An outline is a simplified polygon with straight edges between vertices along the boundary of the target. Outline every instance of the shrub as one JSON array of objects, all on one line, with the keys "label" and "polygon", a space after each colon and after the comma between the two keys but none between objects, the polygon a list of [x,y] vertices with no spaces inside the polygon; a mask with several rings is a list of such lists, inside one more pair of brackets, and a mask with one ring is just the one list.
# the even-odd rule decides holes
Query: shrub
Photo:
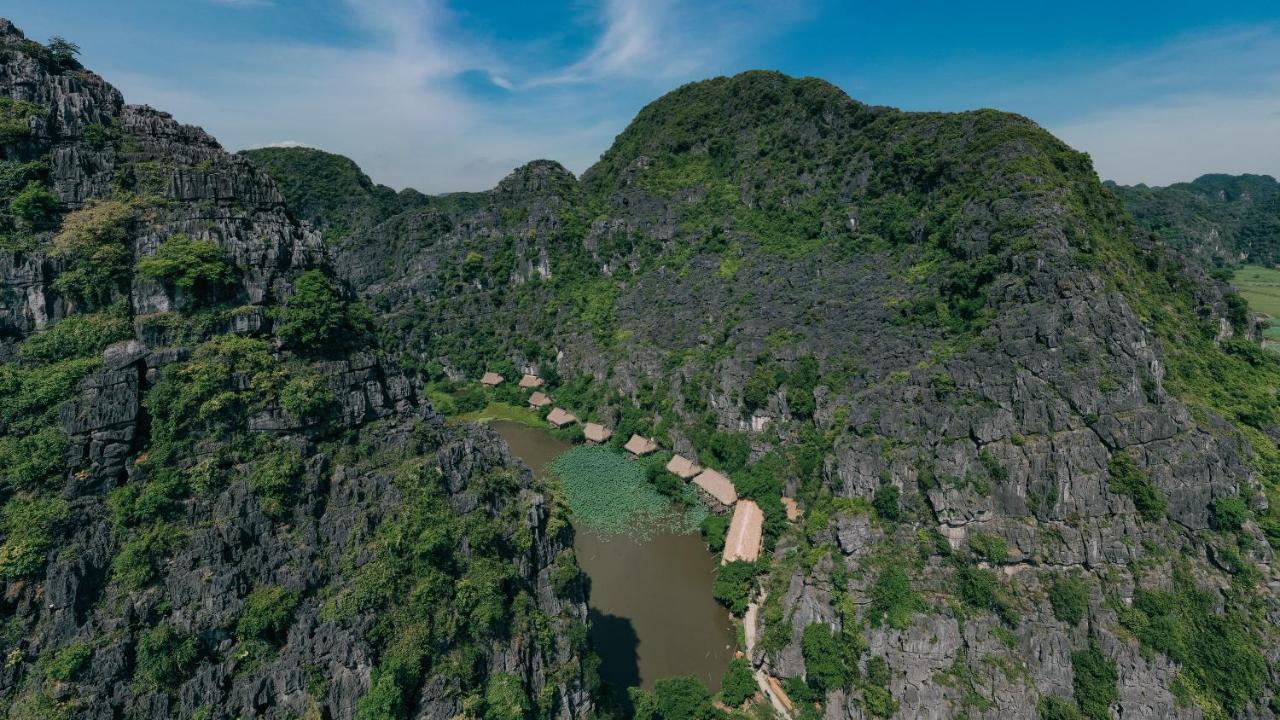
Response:
[{"label": "shrub", "polygon": [[320,270],[310,270],[301,274],[293,283],[293,293],[278,314],[277,332],[284,342],[297,350],[312,352],[321,350],[334,341],[346,322],[346,307],[339,294],[337,286]]},{"label": "shrub", "polygon": [[1089,591],[1089,585],[1086,579],[1077,573],[1066,576],[1058,576],[1053,579],[1049,589],[1049,597],[1055,617],[1059,620],[1075,626],[1083,619],[1088,611]]},{"label": "shrub", "polygon": [[996,613],[1007,625],[1016,626],[1020,620],[1011,602],[1006,595],[993,571],[961,563],[957,568],[958,595],[968,605],[976,609],[986,610]]},{"label": "shrub", "polygon": [[1043,696],[1040,701],[1037,708],[1039,720],[1083,720],[1083,717],[1075,704],[1068,700],[1057,696]]},{"label": "shrub", "polygon": [[530,700],[522,682],[517,676],[507,673],[497,673],[489,678],[485,692],[485,720],[522,720],[530,716],[531,710]]},{"label": "shrub", "polygon": [[50,362],[78,358],[99,356],[110,344],[133,338],[133,328],[124,306],[120,305],[101,313],[70,315],[42,332],[29,336],[19,347],[19,354],[23,359]]},{"label": "shrub", "polygon": [[224,261],[222,250],[216,243],[206,240],[192,240],[182,234],[175,234],[159,246],[155,254],[141,259],[137,262],[137,270],[143,277],[168,284],[182,291],[192,294],[198,303],[208,300],[217,292],[232,282],[234,277],[230,266]]},{"label": "shrub", "polygon": [[305,467],[302,461],[301,453],[295,448],[281,448],[267,454],[256,463],[248,478],[248,484],[258,498],[263,512],[271,517],[278,517],[284,514],[288,504],[292,501],[305,472]]},{"label": "shrub", "polygon": [[45,668],[46,677],[56,681],[65,682],[72,680],[83,668],[93,654],[92,646],[85,642],[75,642],[60,649],[53,654]]},{"label": "shrub", "polygon": [[10,202],[9,210],[16,219],[28,228],[35,230],[43,230],[51,228],[61,206],[56,196],[40,183],[34,181],[27,184]]},{"label": "shrub", "polygon": [[741,615],[746,611],[756,576],[762,571],[758,563],[741,560],[736,560],[717,567],[713,587],[713,594],[717,601],[726,606],[735,615]]},{"label": "shrub", "polygon": [[697,679],[690,675],[656,680],[652,691],[646,692],[633,687],[630,691],[635,705],[635,720],[710,720],[718,715],[712,701],[710,693]]},{"label": "shrub", "polygon": [[141,633],[136,640],[134,679],[152,690],[167,690],[176,687],[193,668],[198,652],[194,638],[180,633],[166,622]]},{"label": "shrub", "polygon": [[32,118],[44,113],[44,109],[40,106],[29,102],[5,97],[0,99],[0,145],[6,145],[30,136],[31,128],[30,123]]},{"label": "shrub", "polygon": [[911,586],[909,578],[901,565],[894,564],[881,571],[867,592],[870,602],[868,609],[868,617],[872,627],[879,627],[885,620],[893,628],[903,630],[910,626],[914,614],[925,609],[924,603]]},{"label": "shrub", "polygon": [[707,543],[710,550],[716,553],[723,551],[725,540],[730,519],[727,514],[708,514],[703,520],[700,527],[703,536]]},{"label": "shrub", "polygon": [[1110,707],[1118,698],[1117,682],[1118,676],[1115,663],[1106,659],[1096,643],[1091,642],[1088,648],[1072,653],[1071,657],[1074,676],[1073,683],[1075,699],[1083,715],[1091,720],[1109,720],[1111,716]]},{"label": "shrub", "polygon": [[1248,520],[1250,513],[1248,506],[1243,499],[1236,497],[1224,497],[1216,499],[1213,504],[1212,521],[1213,525],[1216,529],[1226,532],[1232,532],[1240,530],[1244,523]]},{"label": "shrub", "polygon": [[67,266],[54,282],[54,288],[74,300],[89,306],[100,307],[109,304],[116,295],[122,294],[123,287],[129,276],[131,253],[127,245],[128,236],[127,229],[135,210],[135,203],[111,200],[93,202],[67,215],[58,234],[54,238],[52,255],[65,261]]},{"label": "shrub", "polygon": [[310,374],[294,376],[284,386],[281,392],[281,406],[292,417],[301,421],[313,420],[320,417],[336,404],[336,398],[322,377]]},{"label": "shrub", "polygon": [[1163,518],[1167,509],[1167,501],[1147,475],[1137,467],[1135,462],[1129,455],[1121,453],[1113,456],[1108,465],[1111,489],[1132,499],[1138,512],[1144,520],[1155,521]]},{"label": "shrub", "polygon": [[184,539],[185,535],[181,529],[171,524],[161,523],[143,529],[121,547],[113,560],[112,567],[113,578],[124,587],[131,590],[140,589],[158,576],[160,561]]},{"label": "shrub", "polygon": [[10,489],[31,490],[42,488],[52,489],[62,478],[64,467],[64,457],[68,444],[67,435],[58,427],[46,427],[33,434],[21,437],[12,435],[0,436],[0,487],[6,486]]},{"label": "shrub", "polygon": [[896,522],[901,518],[900,497],[900,489],[894,485],[883,485],[875,491],[872,502],[872,506],[875,510],[878,517],[889,522]]},{"label": "shrub", "polygon": [[842,636],[824,623],[812,623],[804,628],[801,641],[801,649],[805,664],[806,678],[809,685],[819,691],[847,688],[857,676],[856,658],[850,651],[853,644],[846,642]]},{"label": "shrub", "polygon": [[13,579],[31,575],[43,569],[48,554],[54,544],[54,536],[58,526],[70,515],[70,509],[66,502],[60,498],[17,496],[10,499],[0,512],[0,526],[5,536],[5,542],[0,547],[0,578]]},{"label": "shrub", "polygon": [[261,640],[269,642],[278,642],[283,639],[291,622],[299,601],[298,595],[274,585],[255,588],[246,598],[236,628],[236,634],[242,641],[253,640]]},{"label": "shrub", "polygon": [[723,703],[730,707],[737,707],[756,694],[759,689],[746,658],[735,658],[731,663],[722,681],[721,696]]},{"label": "shrub", "polygon": [[579,585],[579,582],[583,576],[574,554],[567,550],[558,554],[553,562],[550,573],[550,578],[554,591],[561,597],[570,596]]},{"label": "shrub", "polygon": [[743,403],[748,411],[763,408],[767,403],[769,396],[778,389],[778,379],[776,369],[770,365],[763,364],[756,367],[753,373],[747,380],[743,389]]},{"label": "shrub", "polygon": [[1176,567],[1173,576],[1173,591],[1135,591],[1132,607],[1120,613],[1121,623],[1138,637],[1144,646],[1155,649],[1184,667],[1180,675],[1196,694],[1220,705],[1229,717],[1239,714],[1262,693],[1267,681],[1267,664],[1259,650],[1260,641],[1246,613],[1228,606],[1219,612],[1219,594],[1216,590],[1200,588],[1185,568]]},{"label": "shrub", "polygon": [[976,533],[968,538],[969,548],[974,555],[993,564],[1003,563],[1007,560],[1008,544],[1002,537],[992,534]]}]

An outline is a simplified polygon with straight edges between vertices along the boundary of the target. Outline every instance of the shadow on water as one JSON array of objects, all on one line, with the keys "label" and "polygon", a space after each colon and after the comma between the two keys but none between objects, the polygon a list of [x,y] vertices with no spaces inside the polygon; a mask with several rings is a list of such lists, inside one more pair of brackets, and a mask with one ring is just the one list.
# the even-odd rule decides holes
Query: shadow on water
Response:
[{"label": "shadow on water", "polygon": [[638,649],[639,639],[631,619],[605,613],[591,607],[588,614],[590,625],[590,638],[601,661],[600,673],[607,693],[622,718],[634,716],[634,708],[627,689],[641,684]]}]

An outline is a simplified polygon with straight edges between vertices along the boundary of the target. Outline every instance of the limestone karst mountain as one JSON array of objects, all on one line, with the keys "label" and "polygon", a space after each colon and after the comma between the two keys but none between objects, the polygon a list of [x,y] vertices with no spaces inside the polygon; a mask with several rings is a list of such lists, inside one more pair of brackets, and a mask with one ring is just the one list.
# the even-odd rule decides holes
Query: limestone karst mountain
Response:
[{"label": "limestone karst mountain", "polygon": [[6,207],[0,253],[0,606],[3,625],[0,705],[11,718],[451,717],[487,702],[552,717],[586,717],[593,703],[583,642],[584,590],[572,572],[571,529],[528,472],[514,463],[495,434],[477,427],[446,426],[423,398],[421,384],[384,360],[363,313],[331,275],[331,255],[317,234],[292,220],[274,183],[250,162],[224,152],[209,135],[150,108],[128,105],[108,83],[0,20],[0,154]]},{"label": "limestone karst mountain", "polygon": [[[559,507],[488,431],[443,422],[425,397],[444,405],[456,380],[534,371],[556,398],[626,438],[637,433],[732,478],[766,515],[750,665],[779,680],[803,717],[1052,718],[1274,717],[1277,606],[1271,560],[1280,532],[1270,501],[1280,480],[1280,362],[1258,347],[1250,319],[1231,312],[1233,292],[1141,232],[1083,157],[1025,118],[998,112],[910,113],[858,103],[827,82],[759,71],[687,85],[649,104],[581,179],[550,160],[526,164],[489,192],[429,197],[377,187],[347,159],[301,148],[226,154],[206,135],[151,109],[126,106],[109,85],[4,25],[0,88],[7,205],[0,299],[3,511],[0,594],[7,617],[0,690],[12,716],[141,717],[450,717],[500,708],[529,716],[590,717],[599,696],[582,627],[586,607]],[[804,517],[789,523],[781,497],[796,498]]]}]

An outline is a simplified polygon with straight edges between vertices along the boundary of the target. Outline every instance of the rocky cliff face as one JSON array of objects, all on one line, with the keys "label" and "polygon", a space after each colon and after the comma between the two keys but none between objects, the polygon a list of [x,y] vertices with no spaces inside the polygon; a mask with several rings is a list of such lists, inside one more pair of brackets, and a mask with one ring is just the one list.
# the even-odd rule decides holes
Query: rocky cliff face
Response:
[{"label": "rocky cliff face", "polygon": [[329,254],[316,233],[292,219],[274,182],[248,160],[225,153],[209,135],[151,108],[126,105],[117,91],[66,54],[30,41],[0,19],[0,176],[6,212],[0,222],[0,642],[0,706],[13,718],[451,717],[489,712],[541,717],[584,718],[593,708],[584,626],[587,609],[570,551],[572,532],[560,510],[492,432],[445,424],[424,399],[420,381],[385,362],[358,307],[331,276]]},{"label": "rocky cliff face", "polygon": [[[784,680],[806,714],[816,703],[826,717],[1271,717],[1276,653],[1273,557],[1277,421],[1273,391],[1280,365],[1252,342],[1248,319],[1228,320],[1227,289],[1148,242],[1080,156],[1025,119],[1000,113],[915,114],[861,105],[822,81],[750,73],[686,86],[648,106],[581,181],[548,161],[522,167],[493,191],[462,203],[432,202],[357,233],[337,248],[338,265],[431,377],[475,377],[487,367],[513,366],[563,378],[562,395],[579,399],[579,415],[658,434],[665,445],[731,472],[774,520],[755,664]],[[807,519],[786,529],[777,497],[799,496]],[[818,641],[815,626],[837,636],[836,648]]]}]

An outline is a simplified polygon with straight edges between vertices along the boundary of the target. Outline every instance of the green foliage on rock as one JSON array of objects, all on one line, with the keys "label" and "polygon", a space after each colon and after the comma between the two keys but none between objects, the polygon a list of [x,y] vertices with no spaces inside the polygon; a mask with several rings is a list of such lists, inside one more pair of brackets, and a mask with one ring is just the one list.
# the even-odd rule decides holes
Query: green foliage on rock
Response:
[{"label": "green foliage on rock", "polygon": [[1180,677],[1191,688],[1194,695],[1208,704],[1206,711],[1234,716],[1243,711],[1260,696],[1268,681],[1267,664],[1260,650],[1259,631],[1244,612],[1230,605],[1220,607],[1216,591],[1200,587],[1185,567],[1174,567],[1172,591],[1138,589],[1134,594],[1132,606],[1119,609],[1121,623],[1146,646],[1162,653],[1183,667]]},{"label": "green foliage on rock", "polygon": [[163,282],[188,293],[192,293],[198,302],[207,300],[232,281],[233,275],[230,266],[225,262],[221,248],[214,242],[206,240],[193,240],[182,234],[175,234],[159,245],[155,254],[141,259],[137,264],[137,271],[143,277]]},{"label": "green foliage on rock", "polygon": [[313,421],[322,417],[335,406],[337,399],[329,388],[324,378],[309,373],[291,377],[282,388],[280,398],[281,406],[289,415],[298,420]]},{"label": "green foliage on rock", "polygon": [[78,358],[92,358],[98,356],[110,345],[133,337],[133,328],[125,308],[121,304],[103,312],[68,316],[42,332],[29,336],[19,347],[19,355],[25,360],[49,363]]},{"label": "green foliage on rock", "polygon": [[895,629],[904,630],[910,626],[914,615],[927,609],[924,602],[912,587],[905,570],[900,564],[892,564],[881,570],[868,590],[869,605],[867,611],[867,619],[873,627],[879,627],[883,622]]},{"label": "green foliage on rock", "polygon": [[67,265],[54,281],[54,288],[88,309],[107,307],[122,296],[130,274],[132,256],[128,243],[128,230],[138,208],[136,200],[106,200],[92,202],[66,216],[58,233],[54,239],[51,254]]},{"label": "green foliage on rock", "polygon": [[0,527],[6,540],[0,546],[0,578],[15,579],[34,574],[44,567],[48,554],[53,547],[58,526],[69,517],[70,509],[66,501],[59,498],[44,498],[18,495],[8,500],[0,511]]},{"label": "green foliage on rock", "polygon": [[280,642],[287,631],[299,602],[298,596],[282,587],[274,585],[256,587],[246,598],[236,628],[236,635],[242,640],[261,640],[271,642]]},{"label": "green foliage on rock", "polygon": [[824,623],[814,623],[805,627],[802,633],[801,648],[805,663],[806,678],[809,685],[820,692],[845,688],[849,687],[859,676],[855,646],[839,633]]},{"label": "green foliage on rock", "polygon": [[342,298],[339,287],[335,282],[319,270],[307,270],[293,282],[293,293],[278,311],[276,332],[287,345],[297,352],[315,354],[330,351],[365,332],[367,320],[357,306],[350,305]]},{"label": "green foliage on rock", "polygon": [[257,460],[248,476],[248,484],[258,499],[263,512],[272,517],[280,517],[286,512],[298,490],[305,472],[301,454],[296,448],[286,447],[278,447],[271,450]]},{"label": "green foliage on rock", "polygon": [[179,631],[166,622],[139,633],[135,645],[134,678],[146,688],[158,691],[168,691],[176,688],[192,669],[197,658],[199,650],[194,638]]},{"label": "green foliage on rock", "polygon": [[528,695],[521,681],[517,676],[507,673],[499,673],[490,677],[485,692],[485,707],[484,720],[523,720],[529,717],[532,710]]},{"label": "green foliage on rock", "polygon": [[1130,497],[1142,518],[1148,521],[1155,521],[1164,517],[1168,504],[1166,499],[1146,473],[1137,467],[1132,457],[1127,454],[1121,453],[1113,456],[1108,465],[1111,490]]},{"label": "green foliage on rock", "polygon": [[1077,705],[1072,701],[1056,696],[1044,696],[1037,705],[1038,720],[1083,720],[1083,717]]},{"label": "green foliage on rock", "polygon": [[45,113],[45,109],[39,105],[29,102],[5,97],[0,99],[0,145],[7,145],[23,139],[29,136],[31,128],[31,119]]},{"label": "green foliage on rock", "polygon": [[72,680],[81,672],[92,656],[93,652],[92,646],[86,642],[74,642],[59,649],[54,653],[45,666],[45,675],[50,679],[61,682],[67,682]]},{"label": "green foliage on rock", "polygon": [[1098,645],[1092,641],[1087,648],[1073,652],[1071,656],[1073,675],[1074,698],[1083,716],[1091,720],[1109,720],[1112,716],[1111,707],[1119,697],[1117,685],[1118,675],[1114,661],[1106,659]]},{"label": "green foliage on rock", "polygon": [[1090,589],[1088,581],[1078,571],[1073,573],[1056,575],[1050,583],[1048,593],[1054,616],[1059,620],[1071,625],[1076,625],[1084,618],[1088,611],[1089,595]]},{"label": "green foliage on rock", "polygon": [[1238,497],[1224,497],[1216,499],[1212,506],[1212,523],[1216,529],[1229,532],[1239,531],[1251,515],[1248,505],[1244,500]]}]

